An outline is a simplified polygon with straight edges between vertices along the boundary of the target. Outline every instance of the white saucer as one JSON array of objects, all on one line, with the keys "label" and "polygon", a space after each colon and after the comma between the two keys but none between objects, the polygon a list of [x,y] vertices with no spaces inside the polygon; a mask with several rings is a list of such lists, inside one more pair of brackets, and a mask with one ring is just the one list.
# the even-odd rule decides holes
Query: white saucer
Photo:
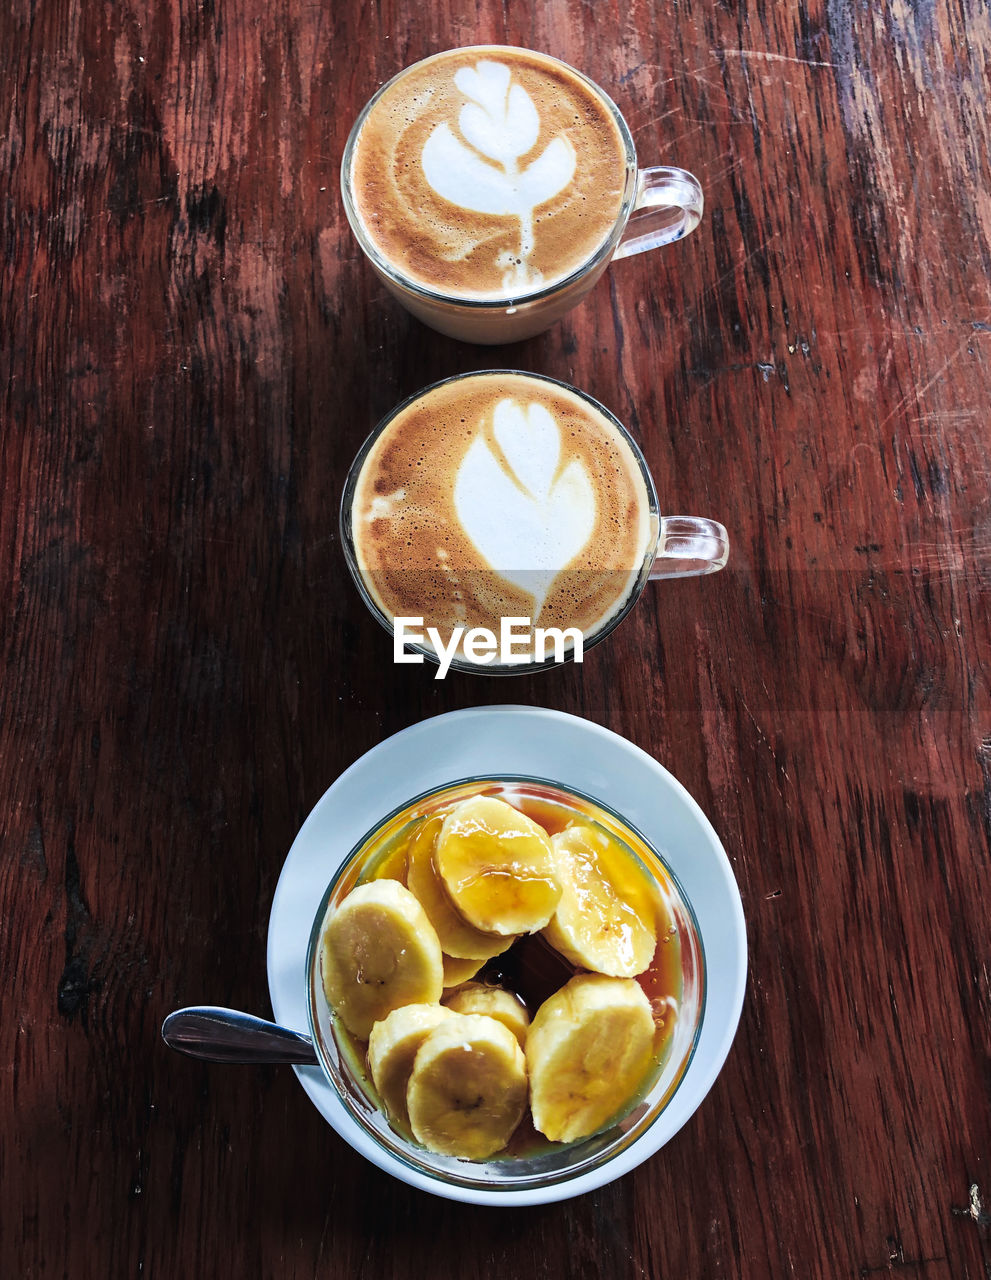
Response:
[{"label": "white saucer", "polygon": [[[739,892],[725,851],[704,813],[676,779],[650,756],[625,739],[592,722],[557,711],[523,706],[496,706],[449,713],[415,724],[371,749],[340,776],[317,803],[295,839],[280,876],[269,921],[267,961],[270,992],[276,1022],[301,1032],[307,1029],[306,951],[312,923],[324,892],[340,863],[381,818],[419,794],[462,777],[522,773],[554,780],[601,801],[637,827],[674,872],[695,912],[704,948],[708,982],[703,1020],[695,1054],[674,1098],[640,1141],[596,1171],[540,1191],[448,1189],[452,1198],[479,1203],[514,1205],[540,1203],[584,1193],[626,1172],[671,1139],[699,1107],[727,1057],[741,1013],[747,962],[745,925]],[[295,1068],[303,1087],[326,1120],[352,1145],[375,1164],[408,1183],[438,1195],[447,1192],[377,1146],[349,1115],[319,1067]]]}]

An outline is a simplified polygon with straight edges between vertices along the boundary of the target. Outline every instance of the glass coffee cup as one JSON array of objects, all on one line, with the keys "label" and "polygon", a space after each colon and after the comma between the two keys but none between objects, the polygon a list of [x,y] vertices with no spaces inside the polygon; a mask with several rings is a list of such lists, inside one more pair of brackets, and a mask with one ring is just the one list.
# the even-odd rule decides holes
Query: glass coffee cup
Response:
[{"label": "glass coffee cup", "polygon": [[[655,488],[642,453],[622,424],[592,397],[554,378],[512,370],[490,370],[451,377],[417,392],[385,417],[364,442],[349,471],[341,502],[341,536],[348,568],[366,605],[394,639],[397,657],[402,648],[448,669],[495,675],[524,674],[554,666],[599,643],[631,612],[650,580],[709,574],[725,566],[729,552],[727,531],[715,519],[661,514]],[[508,620],[520,641],[513,647],[482,645],[472,634],[501,636]]]},{"label": "glass coffee cup", "polygon": [[[308,1026],[320,1064],[346,1112],[345,1138],[378,1166],[433,1193],[462,1200],[484,1196],[489,1203],[550,1200],[605,1182],[648,1158],[663,1139],[657,1121],[674,1100],[696,1052],[705,1007],[707,980],[705,953],[696,916],[669,866],[641,834],[603,802],[551,780],[507,774],[457,780],[412,799],[381,820],[344,859],[323,896],[312,924],[306,963]],[[431,1150],[415,1140],[405,1124],[388,1115],[371,1077],[364,1042],[355,1038],[329,1004],[325,987],[324,958],[328,923],[355,887],[379,878],[403,880],[407,850],[417,831],[467,798],[481,795],[503,799],[553,832],[575,823],[600,833],[639,884],[638,909],[653,916],[658,941],[652,960],[636,981],[651,1003],[656,1031],[651,1069],[627,1104],[617,1097],[617,1113],[591,1136],[565,1142],[550,1142],[533,1128],[528,1112],[504,1149],[486,1159],[467,1159]],[[571,965],[552,957],[543,938],[535,935],[522,938],[480,971],[523,998],[532,1013],[571,976]],[[445,1001],[454,990],[445,983]]]},{"label": "glass coffee cup", "polygon": [[479,46],[438,53],[400,72],[373,97],[356,120],[344,152],[341,183],[345,210],[354,235],[383,284],[411,313],[432,328],[463,341],[486,344],[515,342],[548,328],[585,296],[610,262],[684,238],[699,224],[703,208],[702,190],[693,174],[672,166],[639,168],[630,128],[611,99],[582,73],[545,54],[504,46]]}]

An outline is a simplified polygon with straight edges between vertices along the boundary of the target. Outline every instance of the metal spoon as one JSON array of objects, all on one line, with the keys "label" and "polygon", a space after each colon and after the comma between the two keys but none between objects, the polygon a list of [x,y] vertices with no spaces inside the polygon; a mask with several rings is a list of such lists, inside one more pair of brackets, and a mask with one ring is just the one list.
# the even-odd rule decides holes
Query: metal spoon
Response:
[{"label": "metal spoon", "polygon": [[199,1006],[180,1009],[167,1016],[162,1026],[162,1038],[169,1047],[193,1057],[224,1063],[262,1064],[270,1063],[316,1065],[318,1061],[311,1039],[304,1035],[242,1012],[221,1007]]}]

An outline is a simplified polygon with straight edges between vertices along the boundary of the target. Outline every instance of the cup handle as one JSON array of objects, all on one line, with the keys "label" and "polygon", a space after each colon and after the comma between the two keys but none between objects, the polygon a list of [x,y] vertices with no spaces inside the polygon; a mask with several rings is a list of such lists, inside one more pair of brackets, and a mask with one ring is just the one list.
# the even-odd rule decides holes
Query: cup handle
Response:
[{"label": "cup handle", "polygon": [[652,249],[687,236],[698,226],[704,207],[703,193],[698,180],[690,173],[679,168],[659,166],[639,170],[633,210],[613,257],[614,261]]},{"label": "cup handle", "polygon": [[678,516],[661,518],[660,531],[654,562],[648,574],[650,580],[674,577],[702,576],[722,569],[729,558],[729,540],[725,526],[715,521],[704,518]]}]

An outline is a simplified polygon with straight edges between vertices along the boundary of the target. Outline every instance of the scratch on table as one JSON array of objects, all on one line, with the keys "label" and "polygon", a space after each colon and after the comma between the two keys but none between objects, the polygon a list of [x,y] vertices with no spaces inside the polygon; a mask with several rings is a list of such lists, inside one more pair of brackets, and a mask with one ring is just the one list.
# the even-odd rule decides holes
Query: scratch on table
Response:
[{"label": "scratch on table", "polygon": [[[911,545],[909,549],[909,561],[912,568],[924,570],[929,577],[939,573],[956,574],[963,573],[970,565],[974,557],[972,553],[965,554],[964,548],[960,546],[952,546],[939,542],[919,542]],[[977,548],[978,557],[981,551]]]},{"label": "scratch on table", "polygon": [[708,183],[712,184],[720,180],[728,174],[741,167],[743,163],[742,157],[738,157],[730,164],[723,169],[714,174],[705,173],[706,179]]},{"label": "scratch on table", "polygon": [[680,114],[680,108],[676,106],[665,111],[653,117],[642,123],[638,124],[633,128],[632,132],[637,133],[663,121],[674,115]]},{"label": "scratch on table", "polygon": [[776,239],[783,233],[779,229],[747,254],[738,262],[719,276],[716,280],[705,292],[703,296],[707,297],[714,293],[728,280],[739,274],[752,259],[762,252]]},{"label": "scratch on table", "polygon": [[[929,412],[908,420],[914,423],[932,422],[948,425],[962,425],[974,419],[977,415],[976,409],[965,409],[963,410],[946,410]],[[943,438],[940,432],[931,433],[933,438]],[[930,438],[926,436],[920,437],[920,433],[914,433],[914,439]]]},{"label": "scratch on table", "polygon": [[[763,730],[756,717],[742,697],[739,698],[740,703],[752,722],[759,736],[773,756],[774,750],[772,744]],[[791,780],[785,771],[785,776],[790,783]]]},{"label": "scratch on table", "polygon": [[[659,88],[673,84],[678,80],[688,77],[705,81],[704,72],[719,68],[718,57],[714,60],[699,67],[680,70],[673,74],[655,82],[653,88]],[[623,75],[620,80],[620,84],[625,87],[638,73],[660,70],[663,64],[645,61],[638,64]]]},{"label": "scratch on table", "polygon": [[922,397],[960,356],[966,348],[972,337],[967,337],[960,344],[947,358],[932,376],[922,385],[908,392],[878,426],[879,432],[893,419],[897,416],[914,396],[917,401],[921,401]]},{"label": "scratch on table", "polygon": [[697,123],[691,128],[679,134],[672,138],[665,140],[662,144],[662,150],[666,150],[679,145],[686,139],[699,132],[705,127],[702,123]]},{"label": "scratch on table", "polygon": [[765,61],[782,62],[817,68],[849,69],[847,64],[807,59],[772,52],[743,49],[727,49],[721,50],[713,49],[712,53],[716,56],[745,58]]}]

